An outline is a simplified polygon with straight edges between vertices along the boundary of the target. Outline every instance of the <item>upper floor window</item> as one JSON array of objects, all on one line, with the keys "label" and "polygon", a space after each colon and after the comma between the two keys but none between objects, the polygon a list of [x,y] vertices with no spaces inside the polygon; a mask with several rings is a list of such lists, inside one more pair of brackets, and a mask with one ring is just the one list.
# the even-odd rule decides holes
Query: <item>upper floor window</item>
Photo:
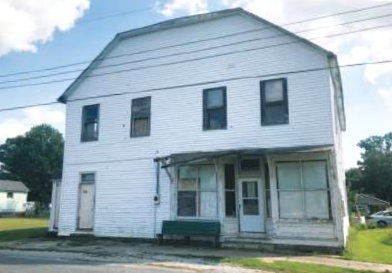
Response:
[{"label": "upper floor window", "polygon": [[99,104],[85,106],[83,106],[82,125],[82,132],[81,139],[83,142],[90,141],[94,141],[98,140],[99,124]]},{"label": "upper floor window", "polygon": [[12,199],[14,197],[13,192],[8,192],[7,195],[7,199]]},{"label": "upper floor window", "polygon": [[150,136],[151,112],[151,97],[144,97],[142,98],[132,99],[131,130],[131,137]]},{"label": "upper floor window", "polygon": [[287,83],[287,79],[273,79],[273,80],[260,81],[261,95],[261,125],[267,125],[286,124],[289,122],[288,107]]},{"label": "upper floor window", "polygon": [[218,88],[207,89],[203,90],[203,130],[225,129],[227,125],[227,118],[226,87],[220,87]]}]

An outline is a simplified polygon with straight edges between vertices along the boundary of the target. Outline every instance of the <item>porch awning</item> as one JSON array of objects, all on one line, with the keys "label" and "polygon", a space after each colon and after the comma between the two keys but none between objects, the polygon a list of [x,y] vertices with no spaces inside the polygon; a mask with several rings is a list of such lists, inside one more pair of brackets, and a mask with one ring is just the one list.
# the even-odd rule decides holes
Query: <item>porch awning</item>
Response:
[{"label": "porch awning", "polygon": [[295,153],[308,152],[318,152],[331,150],[333,147],[333,145],[311,145],[307,146],[284,147],[274,148],[253,148],[235,149],[227,150],[207,151],[209,152],[203,151],[189,152],[170,154],[172,155],[166,157],[156,158],[156,161],[163,161],[170,160],[170,162],[162,165],[162,168],[168,168],[168,167],[185,165],[196,162],[211,159],[215,159],[226,156],[258,156],[262,155],[283,154]]}]

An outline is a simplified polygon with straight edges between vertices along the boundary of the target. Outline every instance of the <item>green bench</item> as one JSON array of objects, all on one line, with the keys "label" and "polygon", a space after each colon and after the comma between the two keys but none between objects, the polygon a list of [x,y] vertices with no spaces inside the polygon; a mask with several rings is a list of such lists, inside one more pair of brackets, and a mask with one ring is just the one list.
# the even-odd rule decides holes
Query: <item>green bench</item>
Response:
[{"label": "green bench", "polygon": [[201,236],[214,236],[214,246],[219,248],[220,244],[220,236],[221,226],[220,222],[214,221],[163,221],[162,226],[162,233],[157,235],[161,245],[163,243],[164,235],[183,235],[187,242],[190,243],[190,236],[198,235]]}]

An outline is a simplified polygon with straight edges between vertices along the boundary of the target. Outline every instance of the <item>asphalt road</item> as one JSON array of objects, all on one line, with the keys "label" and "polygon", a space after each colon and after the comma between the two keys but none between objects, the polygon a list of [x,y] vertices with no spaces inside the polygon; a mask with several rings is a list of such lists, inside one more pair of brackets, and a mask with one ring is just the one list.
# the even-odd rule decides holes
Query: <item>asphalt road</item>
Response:
[{"label": "asphalt road", "polygon": [[2,250],[0,253],[0,273],[82,273],[133,273],[167,273],[190,272],[194,272],[185,270],[169,269],[156,267],[131,264],[122,264],[104,263],[93,261],[86,261],[82,260],[77,256],[69,257],[65,255],[61,255],[54,253],[34,252],[6,251]]}]

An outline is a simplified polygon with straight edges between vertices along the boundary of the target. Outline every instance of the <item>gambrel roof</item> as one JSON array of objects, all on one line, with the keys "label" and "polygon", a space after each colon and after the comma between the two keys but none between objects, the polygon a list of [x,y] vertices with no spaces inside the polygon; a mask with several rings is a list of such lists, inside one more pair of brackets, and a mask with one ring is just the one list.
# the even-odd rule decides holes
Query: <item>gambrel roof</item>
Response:
[{"label": "gambrel roof", "polygon": [[23,183],[18,181],[4,180],[0,180],[0,191],[7,192],[21,192],[25,193],[29,192],[29,190]]},{"label": "gambrel roof", "polygon": [[236,15],[243,15],[260,22],[285,34],[294,38],[315,49],[328,58],[331,74],[333,84],[336,91],[335,97],[337,108],[339,115],[339,120],[342,130],[345,130],[346,124],[342,86],[340,72],[338,65],[337,56],[333,53],[308,40],[301,37],[281,27],[265,20],[241,8],[233,8],[220,11],[183,17],[166,21],[148,26],[118,33],[103,50],[75,80],[58,99],[59,102],[66,103],[68,98],[83,80],[107,55],[121,40],[133,37],[155,32],[190,25],[209,21]]}]

